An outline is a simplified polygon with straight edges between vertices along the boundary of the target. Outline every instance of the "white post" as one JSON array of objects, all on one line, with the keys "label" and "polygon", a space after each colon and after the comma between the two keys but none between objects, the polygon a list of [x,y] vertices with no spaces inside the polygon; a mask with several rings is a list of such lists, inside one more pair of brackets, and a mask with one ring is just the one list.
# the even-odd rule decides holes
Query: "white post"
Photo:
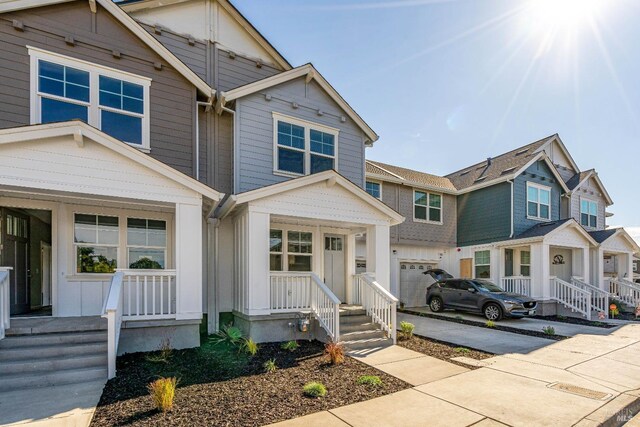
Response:
[{"label": "white post", "polygon": [[202,205],[176,204],[175,227],[176,300],[176,319],[202,319],[202,288],[203,284],[202,263],[204,262],[202,250],[202,238],[203,234],[202,225]]},{"label": "white post", "polygon": [[346,266],[345,270],[346,276],[346,290],[345,288],[347,303],[353,304],[353,284],[355,272],[356,262],[356,245],[355,234],[349,234],[345,236],[346,244]]},{"label": "white post", "polygon": [[107,333],[108,341],[108,379],[114,378],[116,374],[117,341],[116,320],[116,311],[109,311],[106,313],[108,328],[108,335]]},{"label": "white post", "polygon": [[[270,314],[270,294],[269,259],[269,244],[270,214],[252,210],[250,205],[247,215],[246,228],[245,232],[247,233],[241,244],[246,243],[248,246],[248,258],[245,266],[246,270],[245,297],[248,303],[248,314],[252,315],[263,314]],[[321,254],[313,253],[314,258]],[[284,262],[288,262],[285,258]]]},{"label": "white post", "polygon": [[366,246],[367,244],[367,272],[374,273],[376,281],[385,289],[390,290],[390,246],[389,225],[375,225],[367,227]]},{"label": "white post", "polygon": [[582,255],[581,259],[582,267],[581,271],[582,277],[584,282],[591,284],[598,287],[602,287],[600,281],[594,282],[596,283],[590,281],[590,261],[589,263],[590,255],[590,247],[586,246],[582,248]]}]

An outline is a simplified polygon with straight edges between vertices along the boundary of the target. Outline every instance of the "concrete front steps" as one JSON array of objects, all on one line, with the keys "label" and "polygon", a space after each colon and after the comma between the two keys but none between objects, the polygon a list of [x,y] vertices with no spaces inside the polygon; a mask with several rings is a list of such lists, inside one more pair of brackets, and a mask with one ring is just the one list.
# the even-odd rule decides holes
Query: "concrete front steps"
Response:
[{"label": "concrete front steps", "polygon": [[69,331],[67,327],[56,328],[49,325],[46,332],[35,332],[24,334],[16,334],[16,332],[25,332],[24,328],[9,329],[6,338],[0,341],[0,393],[37,388],[107,380],[107,329],[98,329],[83,331],[76,327]]},{"label": "concrete front steps", "polygon": [[340,340],[347,351],[359,351],[374,350],[384,348],[393,345],[393,339],[387,338],[385,332],[382,331],[377,324],[372,323],[371,319],[366,313],[364,309],[357,307],[349,307],[340,311]]}]

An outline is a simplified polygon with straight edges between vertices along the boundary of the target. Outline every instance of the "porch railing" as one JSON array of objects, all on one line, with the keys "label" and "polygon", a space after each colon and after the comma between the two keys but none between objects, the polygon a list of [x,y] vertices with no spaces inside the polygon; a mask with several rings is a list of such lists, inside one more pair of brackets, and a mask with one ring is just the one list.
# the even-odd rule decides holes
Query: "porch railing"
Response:
[{"label": "porch railing", "polygon": [[123,316],[122,291],[124,272],[116,272],[112,278],[108,294],[103,306],[102,317],[106,318],[108,326],[107,332],[108,342],[108,379],[114,378],[116,374],[116,360],[120,333]]},{"label": "porch railing", "polygon": [[388,337],[392,338],[394,344],[396,344],[396,314],[398,299],[379,284],[371,273],[362,273],[354,276],[354,289],[357,289],[358,294],[355,302],[361,304],[367,315],[371,317],[372,321],[380,326],[383,331],[387,332]]},{"label": "porch railing", "polygon": [[552,298],[566,307],[585,316],[589,320],[591,320],[591,292],[589,291],[555,277],[551,277],[550,280],[552,294]]},{"label": "porch railing", "polygon": [[592,308],[598,312],[604,314],[605,318],[608,318],[609,314],[609,292],[603,290],[596,286],[590,284],[586,282],[582,279],[574,276],[571,280],[571,284],[580,288],[587,291],[591,292],[591,298]]},{"label": "porch railing", "polygon": [[141,320],[174,319],[176,315],[176,297],[177,293],[176,270],[146,270],[131,269],[117,271],[123,273],[123,320]]},{"label": "porch railing", "polygon": [[307,272],[272,272],[270,276],[271,300],[270,306],[272,312],[289,312],[310,311],[318,321],[321,326],[327,333],[333,342],[339,342],[340,338],[339,323],[339,313],[340,301],[315,273]]},{"label": "porch railing", "polygon": [[627,304],[637,308],[640,304],[640,284],[635,283],[624,279],[610,278],[609,281],[609,290],[612,295],[618,298]]},{"label": "porch railing", "polygon": [[531,278],[522,276],[512,276],[508,277],[503,277],[501,280],[502,288],[507,292],[517,293],[528,296],[531,296]]},{"label": "porch railing", "polygon": [[10,326],[10,268],[4,268],[0,267],[0,339],[5,339],[5,332]]}]

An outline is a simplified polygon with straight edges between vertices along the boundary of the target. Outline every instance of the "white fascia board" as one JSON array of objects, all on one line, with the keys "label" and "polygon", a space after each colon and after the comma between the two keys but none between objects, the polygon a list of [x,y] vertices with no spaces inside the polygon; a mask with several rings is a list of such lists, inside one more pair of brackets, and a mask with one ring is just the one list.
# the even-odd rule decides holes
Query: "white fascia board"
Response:
[{"label": "white fascia board", "polygon": [[607,207],[613,205],[614,203],[610,195],[604,186],[597,173],[595,170],[591,170],[583,180],[576,185],[576,187],[568,194],[573,194],[586,182],[593,177],[603,193],[607,203]]},{"label": "white fascia board", "polygon": [[82,138],[87,138],[116,152],[188,188],[217,203],[225,195],[159,161],[131,146],[110,136],[103,132],[81,121],[74,120],[69,122],[63,122],[4,129],[0,130],[0,145],[63,136],[71,136],[75,139]]},{"label": "white fascia board", "polygon": [[632,246],[634,251],[634,253],[640,252],[640,247],[624,228],[618,228],[615,233],[610,236],[601,243],[601,245],[602,245],[609,240],[615,237],[619,236],[623,238],[629,242]]}]

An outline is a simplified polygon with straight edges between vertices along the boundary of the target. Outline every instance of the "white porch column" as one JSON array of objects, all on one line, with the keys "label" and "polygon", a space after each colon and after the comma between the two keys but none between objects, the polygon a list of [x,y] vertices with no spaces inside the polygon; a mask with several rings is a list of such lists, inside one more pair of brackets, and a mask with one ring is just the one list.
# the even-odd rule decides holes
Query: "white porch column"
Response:
[{"label": "white porch column", "polygon": [[203,284],[202,275],[203,252],[202,239],[203,234],[202,225],[202,205],[176,204],[175,227],[175,264],[177,273],[176,282],[176,319],[202,319],[202,288]]},{"label": "white porch column", "polygon": [[531,280],[532,283],[531,296],[538,299],[548,299],[551,297],[551,293],[549,281],[549,274],[550,270],[549,261],[549,245],[541,243],[535,243],[530,246]]},{"label": "white porch column", "polygon": [[367,272],[375,273],[375,278],[378,283],[386,289],[390,291],[390,246],[389,225],[375,225],[367,227],[366,243],[367,247]]},{"label": "white porch column", "polygon": [[356,261],[356,243],[355,234],[348,234],[346,237],[346,264],[345,268],[346,280],[346,299],[348,304],[353,304],[353,276],[355,275]]},{"label": "white porch column", "polygon": [[633,253],[625,253],[619,255],[619,259],[618,263],[620,270],[621,277],[632,282],[633,282]]},{"label": "white porch column", "polygon": [[591,282],[590,279],[591,275],[590,274],[590,249],[587,245],[581,249],[581,275],[584,281],[598,287],[602,286],[601,285],[601,280],[595,282]]},{"label": "white porch column", "polygon": [[247,215],[247,220],[246,235],[241,244],[247,244],[248,257],[246,261],[246,282],[244,283],[246,299],[248,310],[246,314],[253,315],[270,314],[270,288],[269,265],[269,244],[270,214],[256,211],[253,211],[250,205]]}]

